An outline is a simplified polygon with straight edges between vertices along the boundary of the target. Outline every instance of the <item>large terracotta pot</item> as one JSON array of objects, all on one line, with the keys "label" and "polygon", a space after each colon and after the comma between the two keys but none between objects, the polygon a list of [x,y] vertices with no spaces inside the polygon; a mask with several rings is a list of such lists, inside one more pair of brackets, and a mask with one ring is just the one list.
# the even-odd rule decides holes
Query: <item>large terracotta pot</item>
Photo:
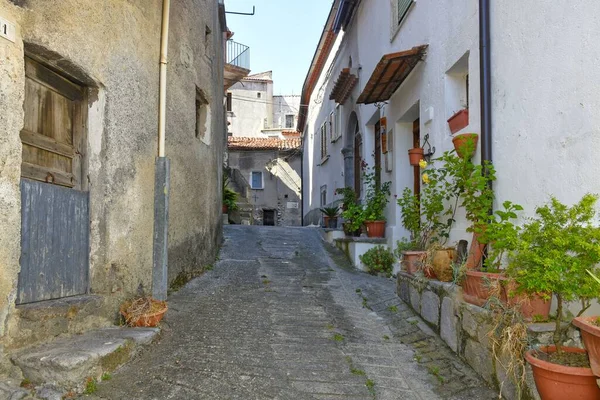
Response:
[{"label": "large terracotta pot", "polygon": [[[474,133],[467,133],[463,134],[460,134],[453,137],[452,141],[458,156],[462,158],[466,158],[470,159],[476,151],[478,142],[478,134]],[[468,146],[469,142],[473,142],[471,146]]]},{"label": "large terracotta pot", "polygon": [[423,269],[423,265],[428,252],[422,251],[406,251],[401,254],[403,255],[402,264],[404,270],[413,275],[419,270]]},{"label": "large terracotta pot", "polygon": [[364,225],[365,225],[367,233],[367,236],[371,238],[381,238],[385,237],[385,233],[386,221],[365,221]]},{"label": "large terracotta pot", "polygon": [[222,212],[223,214],[227,214],[228,212],[228,206],[226,205],[222,205]]},{"label": "large terracotta pot", "polygon": [[480,235],[479,233],[473,233],[473,237],[471,243],[468,254],[465,267],[469,270],[480,268],[486,244],[480,243],[478,239]]},{"label": "large terracotta pot", "polygon": [[451,133],[453,134],[468,126],[469,122],[469,109],[464,109],[459,111],[447,120]]},{"label": "large terracotta pot", "polygon": [[[534,379],[538,392],[542,400],[595,400],[600,399],[600,389],[596,382],[596,378],[590,368],[569,367],[551,363],[540,359],[534,356],[534,350],[530,350],[525,355],[526,360],[532,367]],[[584,349],[563,346],[562,349],[567,352],[574,353],[585,353]],[[540,351],[551,353],[556,351],[555,346],[540,347]]]},{"label": "large terracotta pot", "polygon": [[418,166],[420,161],[423,159],[424,153],[424,149],[422,148],[414,148],[408,150],[409,158],[410,165],[414,166]]},{"label": "large terracotta pot", "polygon": [[580,329],[584,344],[589,356],[591,368],[596,376],[600,376],[600,327],[593,323],[598,319],[597,315],[593,317],[578,317],[573,319],[573,324]]},{"label": "large terracotta pot", "polygon": [[457,259],[457,253],[455,249],[450,248],[448,249],[443,249],[435,251],[432,262],[432,268],[437,279],[444,282],[451,282],[453,279],[453,273],[452,266],[453,262]]},{"label": "large terracotta pot", "polygon": [[505,275],[501,273],[492,273],[468,270],[464,280],[462,283],[463,293],[463,297],[466,302],[476,305],[480,307],[484,306],[490,297],[489,284],[499,280],[503,287],[500,294],[500,300],[505,303],[507,302],[506,291],[503,284],[507,279]]},{"label": "large terracotta pot", "polygon": [[507,297],[509,305],[513,305],[520,304],[520,311],[525,320],[531,321],[536,317],[540,318],[543,320],[547,320],[550,312],[551,304],[551,299],[546,300],[540,295],[534,294],[536,295],[517,294],[515,291],[518,285],[513,281],[509,281],[506,287]]}]

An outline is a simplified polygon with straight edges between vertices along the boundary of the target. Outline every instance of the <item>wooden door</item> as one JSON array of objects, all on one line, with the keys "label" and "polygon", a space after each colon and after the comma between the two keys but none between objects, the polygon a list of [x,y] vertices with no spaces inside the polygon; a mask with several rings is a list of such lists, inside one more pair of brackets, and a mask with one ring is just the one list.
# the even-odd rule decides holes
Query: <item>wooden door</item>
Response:
[{"label": "wooden door", "polygon": [[88,291],[89,249],[89,194],[82,190],[86,186],[83,177],[85,147],[86,93],[84,88],[31,59],[25,58],[26,75],[24,109],[25,113],[24,126],[20,134],[23,146],[22,154],[21,205],[22,228],[21,233],[21,268],[18,284],[17,303],[22,304],[83,294]]},{"label": "wooden door", "polygon": [[[413,148],[421,147],[420,128],[420,120],[418,119],[413,122]],[[414,192],[417,197],[420,198],[421,180],[420,166],[416,165],[418,166],[413,167],[414,173]]]},{"label": "wooden door", "polygon": [[263,225],[268,226],[275,226],[275,221],[276,211],[274,210],[263,210]]},{"label": "wooden door", "polygon": [[376,187],[379,188],[381,183],[381,153],[382,155],[381,148],[381,126],[379,120],[375,125],[374,130],[375,128],[375,147],[374,151],[375,161],[375,173]]},{"label": "wooden door", "polygon": [[361,197],[362,183],[362,160],[361,156],[362,152],[362,136],[356,131],[354,139],[354,187],[357,199]]}]

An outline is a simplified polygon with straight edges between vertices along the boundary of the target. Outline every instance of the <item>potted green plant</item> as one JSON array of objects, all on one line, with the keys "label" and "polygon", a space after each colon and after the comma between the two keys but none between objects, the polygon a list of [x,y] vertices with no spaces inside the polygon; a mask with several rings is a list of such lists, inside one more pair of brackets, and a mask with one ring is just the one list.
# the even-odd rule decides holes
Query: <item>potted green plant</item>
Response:
[{"label": "potted green plant", "polygon": [[598,196],[587,194],[576,204],[569,207],[552,197],[549,204],[537,208],[535,214],[523,227],[519,235],[518,248],[510,254],[510,260],[507,272],[517,282],[517,291],[529,294],[544,293],[554,293],[557,305],[555,327],[553,338],[554,345],[530,350],[526,353],[526,360],[532,367],[537,389],[543,399],[564,399],[568,398],[595,399],[600,398],[600,389],[596,383],[596,378],[589,366],[585,349],[563,346],[564,330],[569,326],[564,323],[565,319],[565,303],[578,301],[581,305],[578,317],[589,307],[591,300],[598,297],[598,287],[587,271],[598,272],[597,265],[600,261],[600,228],[594,226]]},{"label": "potted green plant", "polygon": [[339,207],[335,206],[333,207],[325,207],[320,209],[324,216],[324,224],[325,228],[336,229],[337,227],[337,223],[339,212]]},{"label": "potted green plant", "polygon": [[[449,236],[450,229],[454,219],[455,205],[445,206],[452,197],[452,192],[448,190],[448,170],[444,168],[435,168],[431,167],[422,173],[422,178],[424,186],[421,195],[417,196],[410,188],[405,188],[401,196],[397,199],[397,203],[400,207],[401,220],[403,225],[410,233],[410,239],[404,239],[398,242],[396,250],[398,257],[402,259],[403,266],[406,271],[413,274],[420,269],[424,270],[425,276],[433,278],[437,275],[432,272],[436,265],[430,266],[425,261],[432,258],[432,263],[447,258],[454,259],[453,255],[441,257],[435,253],[449,253],[443,247]],[[419,166],[424,169],[428,167],[428,163],[421,159]],[[451,261],[444,266],[451,270]],[[428,252],[433,253],[429,257]],[[452,276],[451,272],[447,275]]]},{"label": "potted green plant", "polygon": [[364,223],[368,237],[384,238],[385,234],[386,219],[385,216],[385,209],[389,201],[391,182],[379,183],[376,177],[376,171],[373,169],[366,169],[364,175],[364,180],[366,188],[365,195],[364,218]]},{"label": "potted green plant", "polygon": [[466,158],[470,159],[474,154],[477,148],[478,140],[478,134],[474,133],[464,133],[455,135],[452,140],[455,150],[457,154],[460,158]]},{"label": "potted green plant", "polygon": [[390,277],[392,273],[393,267],[395,260],[394,254],[385,246],[377,246],[370,249],[363,254],[359,256],[360,261],[364,264],[368,273],[372,275],[382,275],[386,277]]},{"label": "potted green plant", "polygon": [[347,208],[342,212],[342,216],[344,220],[343,228],[344,232],[347,236],[353,236],[357,237],[361,235],[362,227],[364,223],[364,213],[362,207],[358,204],[354,203],[350,203],[344,206]]}]

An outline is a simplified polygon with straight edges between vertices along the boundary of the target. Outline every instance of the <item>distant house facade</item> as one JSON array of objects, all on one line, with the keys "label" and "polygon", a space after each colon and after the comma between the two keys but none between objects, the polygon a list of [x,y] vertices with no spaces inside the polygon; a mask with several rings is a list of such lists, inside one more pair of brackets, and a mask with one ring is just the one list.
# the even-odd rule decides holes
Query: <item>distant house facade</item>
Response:
[{"label": "distant house facade", "polygon": [[[102,2],[83,0],[63,2],[0,0],[0,17],[9,23],[7,38],[0,37],[0,269],[0,375],[13,373],[4,353],[62,335],[113,324],[122,299],[153,292],[153,242],[155,198],[155,162],[159,145],[159,63],[162,1],[152,1],[142,6],[123,0],[112,1],[109,8]],[[223,157],[226,149],[225,80],[225,50],[228,37],[223,0],[172,2],[170,13],[170,54],[167,73],[164,158],[170,159],[170,188],[168,202],[168,284],[213,262],[221,240],[221,188]],[[228,72],[231,85],[250,72],[238,65]]]},{"label": "distant house facade", "polygon": [[301,225],[301,166],[302,160],[299,134],[295,131],[300,103],[300,96],[273,96],[272,71],[250,75],[231,87],[227,93],[227,111],[229,126],[228,151],[228,164],[230,176],[230,185],[239,195],[240,216],[235,216],[232,222],[262,225],[293,226]]},{"label": "distant house facade", "polygon": [[[382,181],[392,181],[392,195],[401,193],[406,187],[418,193],[421,184],[419,171],[409,164],[407,153],[413,147],[424,147],[434,158],[453,148],[452,140],[455,135],[466,132],[475,132],[481,137],[473,161],[491,160],[497,168],[496,208],[507,200],[523,205],[529,215],[552,194],[567,203],[575,203],[586,192],[600,192],[600,165],[593,161],[600,148],[600,100],[595,89],[600,83],[600,74],[594,63],[600,56],[600,48],[587,46],[580,38],[600,34],[600,26],[592,15],[600,14],[600,3],[589,0],[575,7],[566,2],[550,5],[543,1],[521,2],[493,2],[489,10],[490,44],[480,38],[480,0],[457,1],[335,0],[304,84],[298,130],[302,132],[304,155],[304,224],[317,224],[321,216],[318,207],[340,201],[335,189],[349,186],[363,197],[364,183],[360,165],[363,161],[380,169]],[[409,234],[401,224],[398,206],[392,196],[386,211],[387,223],[386,237],[390,247]],[[470,240],[465,217],[458,212],[449,241]],[[456,134],[451,132],[448,121],[459,112],[468,115]]]}]

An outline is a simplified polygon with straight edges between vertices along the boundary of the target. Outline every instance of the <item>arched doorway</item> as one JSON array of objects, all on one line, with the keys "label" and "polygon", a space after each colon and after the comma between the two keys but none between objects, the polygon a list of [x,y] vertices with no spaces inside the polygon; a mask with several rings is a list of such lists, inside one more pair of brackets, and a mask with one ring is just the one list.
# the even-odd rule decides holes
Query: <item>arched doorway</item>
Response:
[{"label": "arched doorway", "polygon": [[349,118],[344,137],[344,147],[342,151],[344,158],[344,167],[345,187],[350,187],[354,188],[357,194],[357,197],[360,197],[361,191],[361,176],[360,172],[362,157],[362,137],[360,133],[358,118],[356,113],[352,112]]}]

